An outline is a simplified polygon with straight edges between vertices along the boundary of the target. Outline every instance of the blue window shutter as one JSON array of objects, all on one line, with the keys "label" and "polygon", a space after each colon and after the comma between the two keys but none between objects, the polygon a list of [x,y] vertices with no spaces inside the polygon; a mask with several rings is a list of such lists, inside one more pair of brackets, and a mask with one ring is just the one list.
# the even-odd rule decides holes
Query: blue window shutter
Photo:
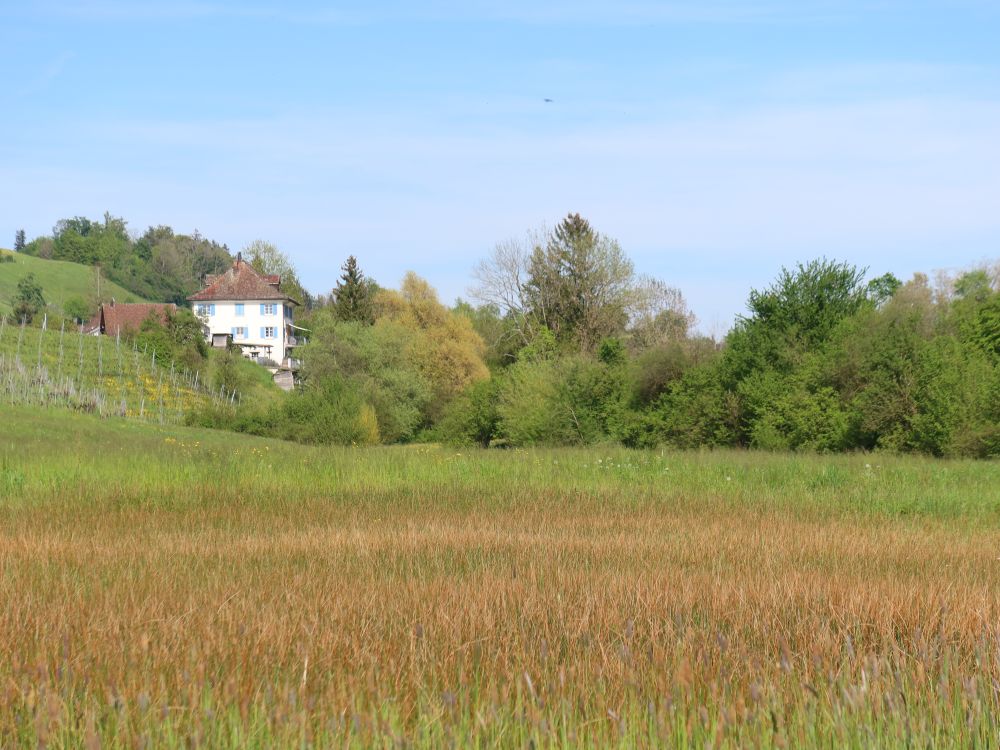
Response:
[{"label": "blue window shutter", "polygon": [[260,336],[263,340],[265,333],[265,331],[264,327],[261,327],[260,330]]},{"label": "blue window shutter", "polygon": [[236,338],[236,328],[234,327],[232,328],[231,329],[231,337],[234,341]]},{"label": "blue window shutter", "polygon": [[265,306],[262,302],[260,305],[260,313],[262,316],[265,312]]},{"label": "blue window shutter", "polygon": [[211,315],[215,315],[216,309],[216,307],[214,303],[210,305],[210,313]]}]

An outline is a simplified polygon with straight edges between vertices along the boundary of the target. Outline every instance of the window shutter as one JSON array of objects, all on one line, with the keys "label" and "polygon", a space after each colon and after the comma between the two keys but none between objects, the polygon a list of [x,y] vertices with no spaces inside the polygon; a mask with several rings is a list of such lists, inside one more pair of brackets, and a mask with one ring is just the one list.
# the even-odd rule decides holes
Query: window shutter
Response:
[{"label": "window shutter", "polygon": [[266,328],[262,327],[260,329],[260,337],[263,339],[265,336],[265,329]]},{"label": "window shutter", "polygon": [[231,337],[234,341],[236,338],[236,332],[237,328],[233,327],[231,329]]},{"label": "window shutter", "polygon": [[260,305],[260,314],[263,315],[265,314],[265,306],[262,302]]}]

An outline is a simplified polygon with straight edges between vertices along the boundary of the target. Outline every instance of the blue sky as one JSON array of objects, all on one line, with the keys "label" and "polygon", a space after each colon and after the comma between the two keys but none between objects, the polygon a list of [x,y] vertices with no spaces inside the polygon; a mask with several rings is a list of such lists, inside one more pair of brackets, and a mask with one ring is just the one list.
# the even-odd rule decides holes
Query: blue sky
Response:
[{"label": "blue sky", "polygon": [[0,121],[0,245],[10,245],[17,227],[36,237],[65,216],[111,213],[125,217],[135,232],[159,222],[226,242],[234,251],[256,237],[272,240],[290,255],[311,291],[328,292],[346,255],[353,253],[377,280],[392,287],[410,269],[430,279],[446,302],[466,293],[474,264],[496,244],[578,211],[620,242],[640,270],[681,288],[706,333],[723,333],[742,310],[749,288],[768,284],[782,266],[824,255],[908,277],[915,271],[962,268],[1000,254],[1000,3],[983,0],[940,2],[764,0],[577,2],[476,1],[298,3],[214,2],[20,2],[0,0],[0,76],[5,104]]}]

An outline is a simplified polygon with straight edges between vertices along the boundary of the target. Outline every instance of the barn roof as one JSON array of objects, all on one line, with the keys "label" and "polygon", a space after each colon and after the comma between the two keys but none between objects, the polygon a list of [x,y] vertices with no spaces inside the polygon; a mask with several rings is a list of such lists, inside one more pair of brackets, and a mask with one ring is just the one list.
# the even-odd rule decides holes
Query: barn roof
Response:
[{"label": "barn roof", "polygon": [[206,287],[186,299],[195,302],[230,300],[286,300],[298,304],[294,299],[280,290],[281,277],[277,275],[261,275],[239,255],[230,268],[222,274],[206,276]]},{"label": "barn roof", "polygon": [[143,322],[151,315],[155,315],[161,323],[165,323],[168,315],[176,314],[177,308],[175,304],[143,303],[120,303],[112,302],[99,305],[99,311],[90,325],[94,328],[99,328],[101,333],[112,336],[129,331],[135,332],[140,330]]}]

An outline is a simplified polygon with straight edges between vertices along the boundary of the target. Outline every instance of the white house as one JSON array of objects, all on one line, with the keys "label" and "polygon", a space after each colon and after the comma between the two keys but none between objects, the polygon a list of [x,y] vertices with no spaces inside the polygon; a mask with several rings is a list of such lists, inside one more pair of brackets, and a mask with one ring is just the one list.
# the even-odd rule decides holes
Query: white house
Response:
[{"label": "white house", "polygon": [[297,362],[292,355],[294,348],[301,343],[294,322],[294,308],[301,304],[280,290],[281,276],[260,274],[238,254],[232,266],[222,274],[207,276],[205,288],[187,298],[193,305],[194,313],[206,324],[206,338],[215,346],[224,346],[231,343],[241,348],[244,355],[263,364],[296,370]]}]

